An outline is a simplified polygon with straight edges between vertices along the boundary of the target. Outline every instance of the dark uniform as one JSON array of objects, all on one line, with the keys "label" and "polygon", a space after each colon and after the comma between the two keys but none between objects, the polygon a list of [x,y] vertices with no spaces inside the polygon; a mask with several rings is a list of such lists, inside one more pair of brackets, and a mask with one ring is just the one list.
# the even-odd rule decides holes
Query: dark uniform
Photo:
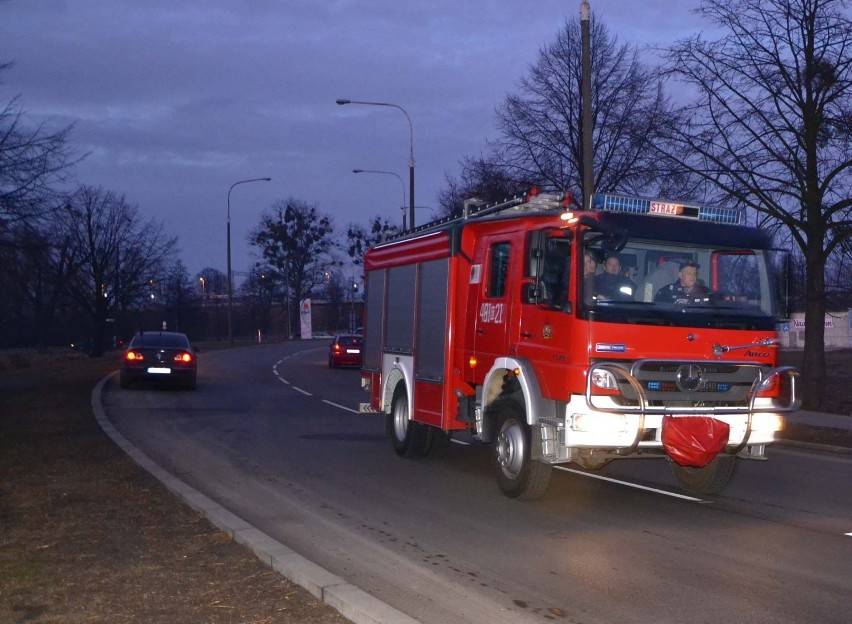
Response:
[{"label": "dark uniform", "polygon": [[636,284],[624,276],[607,273],[601,273],[594,277],[594,285],[596,293],[601,298],[617,300],[632,300],[637,289]]},{"label": "dark uniform", "polygon": [[[675,282],[661,288],[656,294],[654,298],[654,303],[671,303],[686,302],[692,300],[706,300],[706,297],[709,293],[708,289],[697,280],[692,287],[688,288],[683,285],[680,277]],[[680,272],[689,267],[693,268],[697,271],[699,266],[691,261],[680,264]]]},{"label": "dark uniform", "polygon": [[704,299],[709,292],[703,285],[696,283],[691,289],[687,289],[678,281],[663,287],[655,294],[654,303],[675,303],[679,301],[686,301],[699,298]]}]

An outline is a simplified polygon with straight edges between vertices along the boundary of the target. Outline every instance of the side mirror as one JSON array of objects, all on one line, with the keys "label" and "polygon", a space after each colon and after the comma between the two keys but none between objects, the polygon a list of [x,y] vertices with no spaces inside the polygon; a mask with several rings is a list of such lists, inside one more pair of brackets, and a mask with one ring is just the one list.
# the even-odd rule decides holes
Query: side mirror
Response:
[{"label": "side mirror", "polygon": [[618,253],[624,248],[628,240],[628,231],[624,228],[619,228],[609,233],[601,242],[601,247],[609,253]]}]

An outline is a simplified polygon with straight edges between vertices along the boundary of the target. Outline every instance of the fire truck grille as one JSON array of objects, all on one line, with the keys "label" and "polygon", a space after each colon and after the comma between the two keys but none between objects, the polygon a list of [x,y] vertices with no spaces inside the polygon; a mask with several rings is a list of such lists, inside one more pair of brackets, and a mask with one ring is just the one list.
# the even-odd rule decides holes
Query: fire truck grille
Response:
[{"label": "fire truck grille", "polygon": [[[756,365],[698,362],[668,361],[643,361],[635,364],[632,368],[632,373],[645,392],[650,406],[661,407],[671,406],[716,407],[740,407],[748,405],[750,390],[761,369]],[[637,398],[634,390],[626,380],[622,379],[619,382],[622,395],[626,403],[635,402]]]}]

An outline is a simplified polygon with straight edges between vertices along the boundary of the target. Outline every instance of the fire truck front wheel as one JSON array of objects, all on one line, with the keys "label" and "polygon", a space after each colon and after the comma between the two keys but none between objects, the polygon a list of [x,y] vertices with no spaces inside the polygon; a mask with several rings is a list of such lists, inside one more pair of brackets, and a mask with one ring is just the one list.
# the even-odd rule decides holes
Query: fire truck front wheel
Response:
[{"label": "fire truck front wheel", "polygon": [[495,407],[496,420],[495,427],[496,434],[493,444],[493,458],[498,486],[506,496],[523,500],[533,500],[541,497],[548,487],[552,472],[552,466],[532,458],[532,445],[537,438],[533,436],[531,428],[526,422],[523,410],[513,401],[506,401]]},{"label": "fire truck front wheel", "polygon": [[703,494],[708,495],[719,494],[729,482],[735,473],[737,457],[728,455],[718,455],[708,464],[702,468],[682,466],[669,459],[670,469],[678,481],[682,489],[692,494]]},{"label": "fire truck front wheel", "polygon": [[427,455],[431,447],[433,437],[428,426],[422,424],[409,419],[408,401],[407,394],[404,388],[400,386],[395,390],[391,406],[391,412],[388,416],[390,423],[388,428],[391,434],[394,450],[399,457],[421,457]]}]

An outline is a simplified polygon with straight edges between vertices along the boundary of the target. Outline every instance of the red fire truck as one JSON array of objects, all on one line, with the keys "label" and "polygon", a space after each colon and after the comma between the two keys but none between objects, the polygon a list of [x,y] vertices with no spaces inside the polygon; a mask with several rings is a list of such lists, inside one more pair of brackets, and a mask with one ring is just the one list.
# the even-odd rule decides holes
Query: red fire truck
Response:
[{"label": "red fire truck", "polygon": [[783,425],[782,412],[798,408],[795,369],[777,366],[776,318],[778,314],[776,271],[780,255],[765,232],[741,225],[738,210],[604,194],[594,195],[587,210],[571,210],[567,195],[534,192],[527,196],[465,212],[461,218],[435,222],[370,249],[365,257],[366,289],[362,387],[371,394],[360,410],[385,413],[386,431],[398,456],[424,456],[440,432],[492,444],[497,485],[507,496],[531,500],[546,492],[553,465],[572,462],[586,469],[598,469],[618,458],[648,456],[666,458],[681,487],[691,493],[718,494],[730,480],[738,459],[765,459],[765,450]]}]

